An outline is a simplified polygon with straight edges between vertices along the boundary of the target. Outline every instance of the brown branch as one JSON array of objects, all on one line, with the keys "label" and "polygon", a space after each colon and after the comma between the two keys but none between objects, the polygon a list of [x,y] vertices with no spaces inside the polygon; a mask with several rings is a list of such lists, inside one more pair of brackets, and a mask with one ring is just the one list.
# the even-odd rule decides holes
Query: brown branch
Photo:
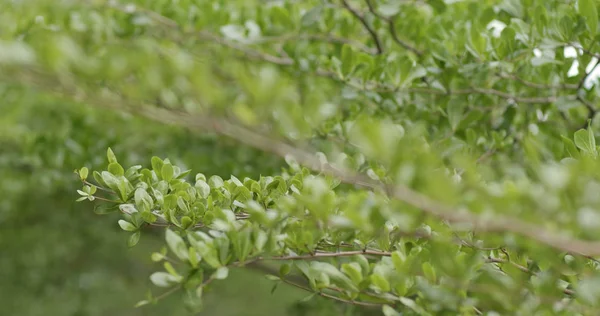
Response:
[{"label": "brown branch", "polygon": [[417,49],[411,45],[404,41],[400,39],[397,33],[395,23],[393,18],[389,18],[381,15],[382,14],[377,13],[375,9],[370,0],[365,0],[370,12],[377,17],[387,22],[389,31],[392,38],[396,43],[405,49],[409,50],[419,56],[423,55],[423,52]]},{"label": "brown branch", "polygon": [[543,84],[525,80],[513,74],[497,73],[496,75],[501,78],[506,79],[517,81],[525,86],[537,89],[555,89],[570,90],[574,90],[578,89],[578,85],[574,84],[558,84],[560,85]]},{"label": "brown branch", "polygon": [[290,34],[288,35],[267,37],[263,37],[247,41],[246,44],[257,44],[271,42],[282,42],[296,40],[320,41],[323,42],[337,44],[346,44],[354,47],[366,53],[371,54],[376,54],[377,52],[373,49],[356,40],[340,37],[334,35],[314,34]]},{"label": "brown branch", "polygon": [[315,293],[320,296],[326,298],[330,299],[349,304],[361,306],[372,307],[380,307],[385,304],[366,302],[351,300],[344,299],[339,297],[322,292],[323,291],[316,292],[309,288],[295,283],[288,280],[284,278],[281,278],[281,281],[285,283],[306,291]]},{"label": "brown branch", "polygon": [[341,257],[360,255],[383,256],[391,256],[391,252],[387,252],[371,250],[358,250],[354,251],[332,252],[317,252],[313,254],[305,255],[292,255],[286,256],[258,258],[258,260],[306,260],[322,258]]},{"label": "brown branch", "polygon": [[108,193],[115,194],[116,194],[115,192],[111,190],[98,185],[92,183],[86,180],[82,180],[83,183],[87,185],[96,187],[97,189]]},{"label": "brown branch", "polygon": [[181,126],[194,130],[211,131],[230,138],[247,145],[282,157],[291,156],[300,164],[315,171],[322,172],[336,178],[345,183],[372,190],[387,192],[391,197],[404,202],[429,215],[445,221],[449,224],[458,225],[483,232],[497,232],[517,234],[559,250],[581,255],[593,256],[600,255],[600,241],[589,241],[573,238],[552,230],[511,217],[502,217],[476,214],[466,211],[460,211],[452,207],[444,205],[408,187],[400,185],[386,185],[371,179],[367,176],[327,163],[323,164],[314,153],[300,149],[287,143],[265,135],[222,118],[218,118],[203,114],[194,114],[186,112],[155,107],[151,105],[140,106],[139,102],[129,103],[118,96],[108,94],[96,95],[92,98],[85,98],[77,88],[63,84],[52,78],[44,81],[43,73],[28,73],[24,71],[18,75],[11,75],[11,80],[32,86],[36,86],[57,93],[63,97],[85,99],[91,105],[101,108],[129,112],[159,122]]},{"label": "brown branch", "polygon": [[[499,258],[495,258],[489,257],[487,259],[486,257],[486,262],[491,263],[500,263],[504,264],[507,263],[517,268],[523,272],[533,275],[537,274],[526,267],[518,264],[512,261]],[[565,288],[563,291],[564,294],[571,295],[575,295],[575,291],[570,289]]]},{"label": "brown branch", "polygon": [[354,16],[358,19],[368,32],[370,34],[374,41],[377,49],[377,54],[382,54],[384,51],[383,46],[379,37],[375,30],[371,27],[363,14],[357,10],[350,6],[346,0],[342,0],[342,3],[345,8]]}]

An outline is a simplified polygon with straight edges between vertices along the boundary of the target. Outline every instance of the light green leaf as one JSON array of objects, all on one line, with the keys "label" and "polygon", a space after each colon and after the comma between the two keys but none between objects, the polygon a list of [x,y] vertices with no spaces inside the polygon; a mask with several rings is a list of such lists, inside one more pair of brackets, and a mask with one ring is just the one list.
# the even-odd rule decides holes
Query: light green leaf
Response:
[{"label": "light green leaf", "polygon": [[198,190],[199,193],[201,197],[206,198],[209,196],[210,192],[210,186],[203,180],[200,179],[196,181],[195,186]]},{"label": "light green leaf", "polygon": [[177,234],[168,228],[166,231],[166,241],[169,248],[180,260],[184,261],[188,261],[188,250],[186,245],[183,239]]},{"label": "light green leaf", "polygon": [[181,282],[182,278],[181,277],[179,278],[165,272],[155,272],[150,276],[150,280],[151,280],[153,284],[159,287],[168,287],[178,283]]},{"label": "light green leaf", "polygon": [[131,247],[136,246],[140,239],[141,233],[138,229],[138,231],[134,232],[128,239],[127,243],[128,247]]},{"label": "light green leaf", "polygon": [[109,164],[112,163],[117,163],[117,159],[111,148],[109,147],[107,150],[107,157]]},{"label": "light green leaf", "polygon": [[173,179],[174,173],[174,169],[172,165],[167,163],[164,163],[161,169],[161,175],[162,179],[168,182],[172,179]]},{"label": "light green leaf", "polygon": [[593,156],[597,156],[597,152],[595,138],[591,130],[592,129],[587,130],[581,129],[575,133],[574,138],[575,145],[584,152]]},{"label": "light green leaf", "polygon": [[86,180],[88,176],[89,172],[89,169],[85,167],[82,167],[79,171],[79,175],[81,180]]},{"label": "light green leaf", "polygon": [[212,276],[214,279],[221,280],[225,279],[228,277],[229,269],[226,267],[221,267],[217,269]]},{"label": "light green leaf", "polygon": [[136,231],[137,229],[137,227],[131,223],[127,221],[123,220],[119,220],[118,223],[121,228],[122,229],[126,231]]}]

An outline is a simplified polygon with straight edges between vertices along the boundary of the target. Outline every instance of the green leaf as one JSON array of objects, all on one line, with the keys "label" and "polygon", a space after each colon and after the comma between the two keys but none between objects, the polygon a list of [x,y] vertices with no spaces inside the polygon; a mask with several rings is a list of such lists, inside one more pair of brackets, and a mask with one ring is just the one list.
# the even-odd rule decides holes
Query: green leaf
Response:
[{"label": "green leaf", "polygon": [[280,277],[284,277],[284,276],[288,275],[291,269],[291,265],[289,264],[283,264],[280,266],[279,273]]},{"label": "green leaf", "polygon": [[146,305],[150,303],[150,301],[146,300],[142,300],[138,302],[133,306],[136,308]]},{"label": "green leaf", "polygon": [[151,159],[151,163],[152,169],[156,174],[160,176],[161,174],[162,168],[164,163],[163,160],[156,156],[153,156]]},{"label": "green leaf", "polygon": [[89,172],[89,169],[85,167],[82,167],[79,171],[79,175],[81,180],[86,180],[88,176]]},{"label": "green leaf", "polygon": [[119,164],[115,162],[109,164],[107,170],[112,174],[116,176],[124,176],[124,171],[123,167]]},{"label": "green leaf", "polygon": [[400,316],[403,315],[395,310],[395,309],[388,305],[383,305],[382,307],[382,311],[384,315],[385,316]]},{"label": "green leaf", "polygon": [[353,57],[354,57],[352,49],[350,45],[344,44],[342,48],[341,58],[342,66],[341,70],[344,75],[345,76],[349,76],[354,68],[354,61]]},{"label": "green leaf", "polygon": [[222,178],[216,175],[212,176],[211,176],[208,181],[209,186],[213,188],[219,188],[223,186],[224,184],[224,182]]},{"label": "green leaf", "polygon": [[115,155],[110,147],[107,150],[107,157],[109,164],[113,163],[117,163],[117,160]]},{"label": "green leaf", "polygon": [[165,255],[161,253],[155,252],[151,254],[151,260],[155,262],[158,262],[164,259],[165,257]]},{"label": "green leaf", "polygon": [[379,274],[372,274],[370,278],[371,278],[371,281],[380,291],[385,292],[389,292],[390,290],[390,284],[387,279],[383,276]]},{"label": "green leaf", "polygon": [[425,277],[432,283],[436,283],[436,274],[434,269],[432,265],[428,262],[424,262],[422,265],[422,269]]},{"label": "green leaf", "polygon": [[142,211],[141,210],[140,215],[145,222],[150,223],[155,223],[157,219],[156,215],[149,211]]},{"label": "green leaf", "polygon": [[206,198],[209,196],[210,192],[210,186],[203,180],[197,180],[195,184],[195,186],[199,193],[202,198]]},{"label": "green leaf", "polygon": [[174,268],[172,264],[170,262],[166,261],[163,264],[164,267],[167,272],[172,275],[178,278],[182,278],[181,277]]},{"label": "green leaf", "polygon": [[582,129],[578,131],[574,134],[574,141],[576,146],[584,152],[593,156],[597,156],[597,152],[595,138],[591,129],[586,130]]},{"label": "green leaf", "polygon": [[118,223],[122,230],[128,231],[132,232],[137,230],[137,227],[131,223],[127,221],[123,220],[119,220]]},{"label": "green leaf", "polygon": [[576,158],[580,157],[580,154],[576,146],[572,140],[564,136],[561,136],[562,141],[563,139],[564,149],[566,153],[566,154],[574,158]]},{"label": "green leaf", "polygon": [[363,281],[363,277],[360,264],[356,262],[352,262],[350,263],[346,263],[342,264],[341,268],[342,272],[343,272],[349,276],[355,284],[359,284]]},{"label": "green leaf", "polygon": [[221,267],[217,269],[212,276],[214,279],[221,280],[225,279],[228,277],[229,269],[226,267]]},{"label": "green leaf", "polygon": [[349,278],[344,274],[337,269],[336,267],[331,264],[323,262],[311,262],[311,269],[318,272],[326,274],[332,282],[345,289],[352,291],[358,291],[357,285]]},{"label": "green leaf", "polygon": [[167,163],[164,163],[161,169],[161,175],[162,179],[168,182],[172,180],[174,175],[174,170],[172,165]]},{"label": "green leaf", "polygon": [[402,304],[408,307],[418,314],[419,315],[425,316],[426,315],[430,315],[430,313],[426,312],[423,308],[418,305],[417,305],[415,301],[409,298],[404,297],[400,297],[399,299]]},{"label": "green leaf", "polygon": [[453,131],[457,131],[456,130],[460,123],[463,117],[463,114],[464,108],[462,100],[455,100],[453,99],[448,102],[447,109],[446,109],[449,122],[451,127]]},{"label": "green leaf", "polygon": [[578,0],[578,13],[582,15],[585,19],[586,23],[591,34],[590,38],[594,38],[596,34],[598,26],[598,14],[595,0]]},{"label": "green leaf", "polygon": [[265,278],[271,281],[279,281],[282,279],[279,277],[274,275],[268,274],[267,275],[266,273]]},{"label": "green leaf", "polygon": [[139,230],[130,235],[129,239],[128,237],[127,246],[130,247],[136,246],[140,239],[141,233]]},{"label": "green leaf", "polygon": [[165,272],[155,272],[150,276],[150,280],[151,280],[153,284],[159,287],[168,287],[181,282],[183,278],[179,277],[179,278]]},{"label": "green leaf", "polygon": [[177,234],[168,228],[166,231],[166,241],[169,248],[180,260],[184,261],[188,261],[188,250],[186,245],[183,239]]}]

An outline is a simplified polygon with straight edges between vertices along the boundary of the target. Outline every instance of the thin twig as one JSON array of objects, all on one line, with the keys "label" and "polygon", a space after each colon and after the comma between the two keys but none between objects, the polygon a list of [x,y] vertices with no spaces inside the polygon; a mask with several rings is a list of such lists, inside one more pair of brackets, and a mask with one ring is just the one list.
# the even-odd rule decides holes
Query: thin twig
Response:
[{"label": "thin twig", "polygon": [[344,299],[339,297],[322,292],[323,291],[316,292],[311,289],[301,285],[295,283],[288,280],[284,278],[281,278],[281,281],[285,283],[293,286],[308,292],[312,292],[315,293],[320,296],[341,302],[354,305],[373,307],[380,307],[385,304],[366,302],[351,300]]},{"label": "thin twig", "polygon": [[287,35],[266,37],[261,37],[256,39],[252,39],[244,42],[246,44],[258,44],[272,42],[281,42],[297,40],[319,41],[328,43],[341,44],[346,44],[354,47],[360,50],[369,54],[376,54],[375,50],[365,45],[359,41],[328,34],[329,35],[319,34],[291,34]]},{"label": "thin twig", "polygon": [[497,73],[496,75],[501,78],[506,79],[517,81],[525,86],[538,89],[555,89],[570,90],[574,90],[578,89],[578,84],[558,84],[560,85],[543,84],[525,80],[513,74]]},{"label": "thin twig", "polygon": [[395,23],[393,18],[389,18],[381,15],[382,14],[377,13],[375,9],[370,0],[365,0],[370,12],[377,17],[387,22],[389,31],[392,38],[397,44],[406,49],[411,51],[419,56],[423,55],[423,52],[417,49],[411,45],[404,41],[400,39],[397,33]]},{"label": "thin twig", "polygon": [[117,194],[115,192],[107,188],[105,188],[96,184],[94,184],[86,180],[82,180],[84,184],[91,186],[93,186],[102,191],[113,194]]},{"label": "thin twig", "polygon": [[178,290],[181,289],[181,285],[177,285],[167,291],[156,297],[155,298],[156,300],[160,300],[165,298],[172,294]]},{"label": "thin twig", "polygon": [[[507,263],[517,268],[523,272],[533,275],[537,274],[526,267],[518,264],[512,261],[499,258],[495,258],[489,257],[487,259],[486,257],[486,262],[491,263]],[[576,291],[569,289],[565,288],[563,291],[564,294],[570,295],[574,295]]]},{"label": "thin twig", "polygon": [[383,256],[391,256],[392,252],[387,252],[371,250],[357,250],[355,251],[331,252],[315,252],[314,254],[304,255],[291,255],[287,256],[271,257],[260,258],[257,260],[301,260],[322,258],[341,257],[360,255]]},{"label": "thin twig", "polygon": [[363,14],[357,10],[350,6],[346,0],[342,0],[342,3],[345,8],[360,21],[365,28],[374,40],[377,50],[377,54],[382,54],[384,51],[383,46],[381,42],[381,40],[375,30],[371,27]]}]

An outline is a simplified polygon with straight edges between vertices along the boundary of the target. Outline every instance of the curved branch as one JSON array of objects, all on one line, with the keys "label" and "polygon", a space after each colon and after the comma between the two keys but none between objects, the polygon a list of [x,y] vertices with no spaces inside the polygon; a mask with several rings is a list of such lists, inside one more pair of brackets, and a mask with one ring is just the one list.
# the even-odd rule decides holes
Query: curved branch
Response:
[{"label": "curved branch", "polygon": [[375,30],[371,27],[363,14],[357,10],[351,7],[346,0],[342,0],[343,5],[351,14],[357,18],[369,33],[373,39],[375,43],[377,50],[377,54],[382,54],[384,51],[383,46],[381,42],[381,40]]}]

